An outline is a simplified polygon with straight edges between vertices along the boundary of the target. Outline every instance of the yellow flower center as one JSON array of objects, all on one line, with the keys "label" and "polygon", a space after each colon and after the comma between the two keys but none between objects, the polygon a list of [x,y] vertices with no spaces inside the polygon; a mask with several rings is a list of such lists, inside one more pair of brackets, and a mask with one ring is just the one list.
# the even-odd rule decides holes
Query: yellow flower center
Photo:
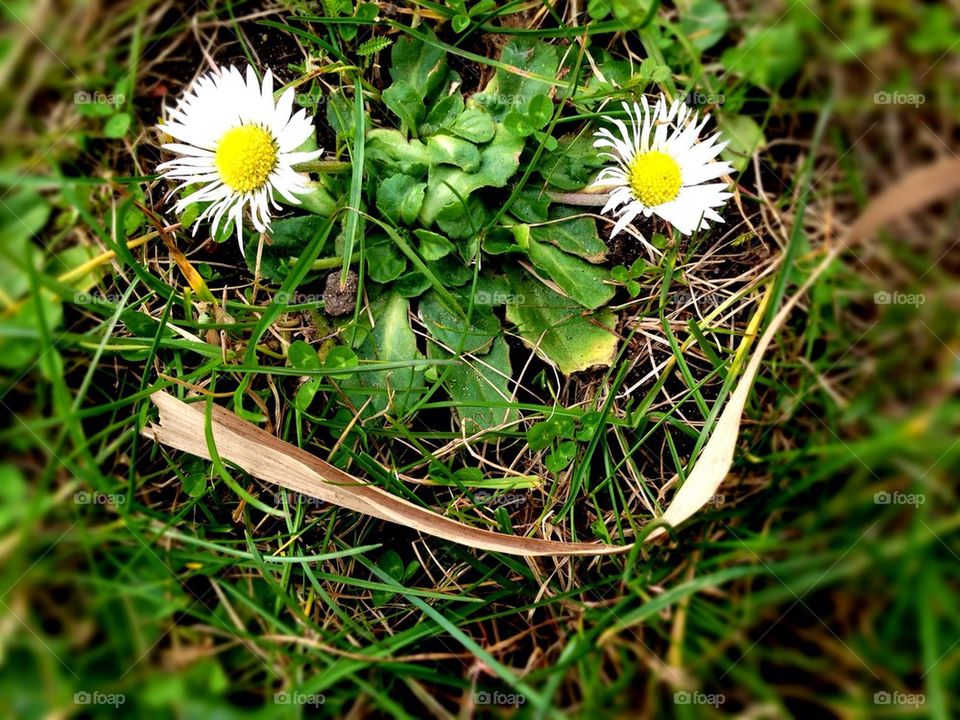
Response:
[{"label": "yellow flower center", "polygon": [[227,131],[218,143],[215,153],[215,164],[222,180],[233,192],[244,193],[256,189],[262,186],[276,166],[278,156],[277,147],[271,134],[262,127],[255,125],[241,125]]},{"label": "yellow flower center", "polygon": [[635,197],[648,207],[656,206],[676,198],[682,185],[681,171],[677,162],[667,154],[659,151],[649,151],[636,156],[628,167],[628,181]]}]

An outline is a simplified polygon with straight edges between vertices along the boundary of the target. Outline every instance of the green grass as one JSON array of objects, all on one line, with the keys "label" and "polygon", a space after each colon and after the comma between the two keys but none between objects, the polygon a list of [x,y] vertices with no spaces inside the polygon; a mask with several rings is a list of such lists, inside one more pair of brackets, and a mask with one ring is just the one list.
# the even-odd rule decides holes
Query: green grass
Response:
[{"label": "green grass", "polygon": [[[457,2],[380,5],[379,22],[340,4],[287,2],[265,14],[259,5],[233,2],[190,8],[135,1],[95,15],[82,6],[54,15],[25,2],[5,4],[0,76],[11,78],[0,99],[6,130],[0,142],[0,437],[0,697],[9,717],[155,715],[166,717],[438,716],[603,717],[951,717],[958,712],[960,617],[956,609],[960,532],[954,479],[960,460],[959,340],[956,323],[958,203],[943,204],[852,249],[823,276],[769,353],[748,407],[733,471],[711,504],[667,540],[614,558],[526,559],[478,551],[270,488],[223,462],[210,463],[158,447],[139,433],[155,417],[149,393],[206,394],[273,433],[399,496],[468,524],[530,537],[625,544],[644,533],[692,467],[736,378],[730,370],[748,323],[767,292],[771,314],[878,189],[907,169],[955,149],[958,105],[949,49],[960,37],[937,13],[870,3],[733,6],[699,1],[629,17],[617,1],[571,23],[572,3],[500,2],[453,31]],[[493,312],[510,354],[510,397],[474,399],[478,411],[508,419],[463,431],[451,389],[460,356],[487,311],[478,300],[490,268],[517,273],[526,256],[493,253],[505,223],[550,182],[548,136],[588,136],[624,96],[661,91],[722,94],[714,113],[741,156],[738,206],[728,206],[726,225],[682,242],[658,241],[663,260],[633,272],[637,243],[610,240],[605,268],[620,264],[639,292],[617,279],[618,344],[612,366],[565,378],[525,347],[499,307]],[[258,279],[231,239],[218,245],[178,228],[171,233],[205,283],[192,289],[156,231],[174,219],[168,186],[154,175],[161,140],[151,127],[205,61],[202,48],[222,61],[251,58],[326,102],[315,109],[327,157],[348,163],[320,176],[335,216],[267,258]],[[457,198],[484,242],[480,266],[464,262],[463,283],[424,254],[421,238],[383,211],[363,162],[379,156],[362,128],[401,126],[384,102],[393,47],[411,37],[443,56],[473,90],[511,67],[497,53],[518,36],[558,47],[568,66],[560,78],[533,67],[524,82],[550,82],[555,108],[507,184]],[[414,298],[408,329],[420,355],[332,368],[322,358],[357,330],[322,313],[325,274],[357,270],[360,296],[376,308],[385,263],[420,273],[460,325],[451,346],[426,352],[433,330]],[[395,413],[388,408],[387,376],[409,378],[410,402]],[[877,104],[877,92],[925,95],[920,104]],[[75,104],[78,92],[124,95],[123,102]],[[922,303],[877,303],[875,292],[922,295]],[[301,366],[288,351],[297,339],[320,351]],[[376,36],[393,42],[374,56],[358,49]],[[496,363],[477,350],[472,367]],[[363,303],[346,320],[363,320]]]}]

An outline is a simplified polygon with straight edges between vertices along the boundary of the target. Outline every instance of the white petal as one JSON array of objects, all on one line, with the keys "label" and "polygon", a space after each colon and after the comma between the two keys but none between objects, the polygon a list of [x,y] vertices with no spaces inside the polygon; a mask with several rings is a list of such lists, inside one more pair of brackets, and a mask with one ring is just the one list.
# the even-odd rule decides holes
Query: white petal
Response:
[{"label": "white petal", "polygon": [[681,164],[681,172],[685,185],[697,185],[701,183],[716,179],[733,172],[734,168],[727,163],[715,162],[705,164],[691,167],[685,167]]},{"label": "white petal", "polygon": [[281,133],[290,121],[295,94],[295,89],[292,87],[286,90],[281,96],[274,111],[271,124],[271,128],[275,137],[279,137]]},{"label": "white petal", "polygon": [[[628,186],[623,187],[619,187],[612,192],[608,201],[601,210],[601,214],[605,214],[632,200],[632,189]],[[640,202],[636,200],[634,202]]]},{"label": "white petal", "polygon": [[618,234],[630,224],[643,209],[643,206],[638,202],[634,202],[624,208],[610,235],[611,238]]},{"label": "white petal", "polygon": [[316,150],[318,151],[302,152],[297,152],[283,153],[278,157],[278,161],[282,164],[288,166],[293,166],[304,162],[308,162],[316,159],[322,154],[322,150]]},{"label": "white petal", "polygon": [[[688,235],[703,226],[702,219],[706,211],[723,204],[731,194],[726,192],[724,184],[712,184],[682,188],[677,198],[669,202],[653,207],[653,211],[682,233]],[[713,213],[712,217],[715,221],[719,216]]]}]

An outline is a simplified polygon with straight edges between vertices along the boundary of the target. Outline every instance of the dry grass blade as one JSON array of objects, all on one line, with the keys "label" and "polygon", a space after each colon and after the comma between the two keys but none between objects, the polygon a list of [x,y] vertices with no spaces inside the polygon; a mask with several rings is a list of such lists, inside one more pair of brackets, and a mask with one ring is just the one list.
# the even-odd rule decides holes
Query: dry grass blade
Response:
[{"label": "dry grass blade", "polygon": [[[601,555],[627,552],[633,545],[618,546],[553,541],[512,536],[472,527],[412,504],[348,474],[214,405],[211,417],[213,438],[220,457],[237,465],[256,478],[377,518],[411,527],[423,533],[484,550],[526,556]],[[758,341],[752,355],[699,459],[662,518],[673,527],[690,518],[713,496],[730,470],[745,404],[767,348],[803,295],[846,247],[878,230],[884,225],[960,190],[960,159],[941,161],[909,174],[877,197],[839,242],[828,253],[796,293],[788,299]],[[143,433],[156,441],[208,460],[211,456],[205,437],[206,416],[201,406],[185,403],[160,391],[150,397],[160,410],[160,424],[148,427]],[[649,535],[648,540],[665,534],[661,527]]]}]

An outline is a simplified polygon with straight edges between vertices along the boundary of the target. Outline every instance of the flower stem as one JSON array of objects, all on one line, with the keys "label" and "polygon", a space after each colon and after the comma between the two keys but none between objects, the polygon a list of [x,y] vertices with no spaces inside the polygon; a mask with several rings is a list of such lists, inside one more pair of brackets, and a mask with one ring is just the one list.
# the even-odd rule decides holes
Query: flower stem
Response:
[{"label": "flower stem", "polygon": [[[311,270],[315,271],[319,270],[332,269],[342,267],[344,258],[336,255],[335,257],[321,258],[314,261],[311,266]],[[299,260],[295,256],[288,258],[288,263],[291,267]],[[354,253],[351,259],[351,264],[359,260],[359,253]]]},{"label": "flower stem", "polygon": [[330,174],[348,171],[351,167],[351,163],[343,161],[321,160],[313,160],[300,163],[294,166],[294,169],[301,172],[315,172],[325,174]]},{"label": "flower stem", "polygon": [[548,192],[547,194],[553,202],[570,205],[587,207],[604,206],[610,197],[610,193],[589,193],[585,192],[567,193]]}]

